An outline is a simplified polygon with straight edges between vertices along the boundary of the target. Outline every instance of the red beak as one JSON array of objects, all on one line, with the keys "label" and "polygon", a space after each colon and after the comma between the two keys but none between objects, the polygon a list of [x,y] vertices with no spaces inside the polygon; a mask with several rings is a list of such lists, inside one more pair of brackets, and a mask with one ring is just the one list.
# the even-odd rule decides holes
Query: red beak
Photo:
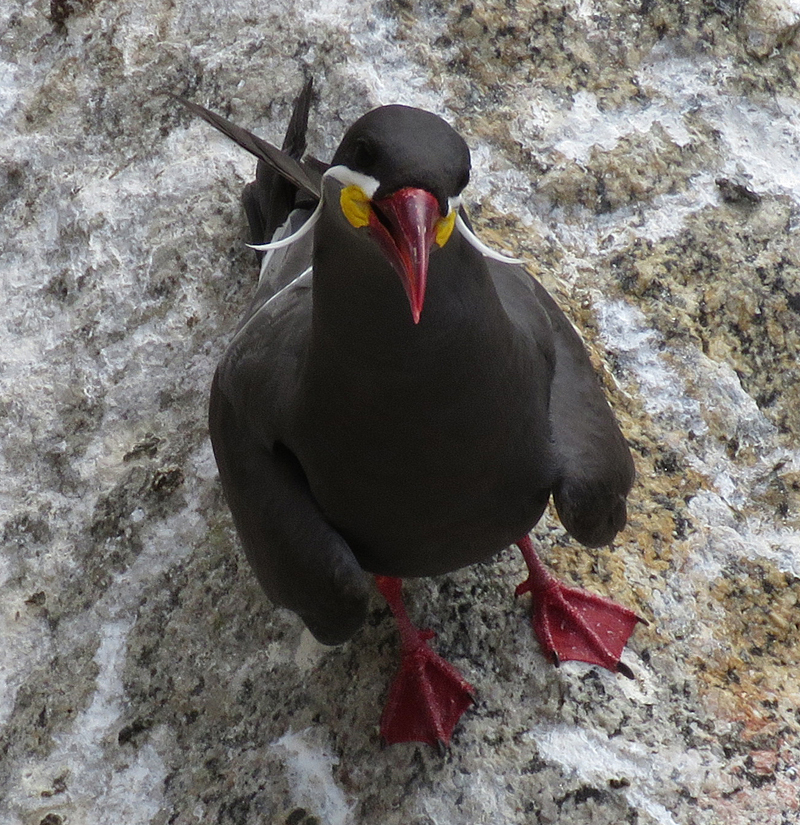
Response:
[{"label": "red beak", "polygon": [[437,223],[441,216],[437,199],[427,191],[417,188],[408,187],[399,190],[388,197],[372,202],[369,221],[372,232],[383,252],[398,273],[409,300],[414,323],[418,324],[424,301],[430,250],[435,241]]}]

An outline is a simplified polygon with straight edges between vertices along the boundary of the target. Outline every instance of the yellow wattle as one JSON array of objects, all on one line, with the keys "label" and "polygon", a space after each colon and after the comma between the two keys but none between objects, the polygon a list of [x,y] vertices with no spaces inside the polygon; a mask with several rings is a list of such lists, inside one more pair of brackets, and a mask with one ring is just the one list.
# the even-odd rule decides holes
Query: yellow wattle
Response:
[{"label": "yellow wattle", "polygon": [[450,213],[444,218],[440,218],[436,226],[436,235],[435,239],[437,244],[440,248],[444,246],[451,234],[455,223],[456,213],[456,209],[451,209]]},{"label": "yellow wattle", "polygon": [[349,185],[342,189],[340,195],[340,203],[343,214],[352,225],[357,228],[368,226],[371,209],[369,199],[362,189],[356,185]]}]

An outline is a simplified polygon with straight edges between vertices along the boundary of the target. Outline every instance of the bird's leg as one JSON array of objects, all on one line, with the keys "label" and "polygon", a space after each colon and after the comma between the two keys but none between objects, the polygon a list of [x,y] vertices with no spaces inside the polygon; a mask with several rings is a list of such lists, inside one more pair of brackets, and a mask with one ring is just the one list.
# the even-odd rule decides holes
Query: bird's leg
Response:
[{"label": "bird's leg", "polygon": [[515,589],[518,596],[529,591],[532,595],[532,626],[546,654],[557,666],[560,661],[576,660],[599,665],[632,678],[632,671],[619,659],[629,637],[638,622],[647,623],[632,611],[612,601],[582,590],[566,586],[547,570],[536,553],[529,537],[525,536],[517,544],[523,555],[529,570],[529,577]]},{"label": "bird's leg", "polygon": [[381,735],[388,744],[410,741],[424,742],[440,749],[448,745],[454,727],[463,713],[473,702],[474,689],[455,668],[431,650],[426,642],[435,635],[432,631],[417,629],[409,618],[402,599],[402,581],[395,577],[375,576],[376,583],[394,615],[401,638],[401,665],[392,685],[387,703],[381,718]]}]

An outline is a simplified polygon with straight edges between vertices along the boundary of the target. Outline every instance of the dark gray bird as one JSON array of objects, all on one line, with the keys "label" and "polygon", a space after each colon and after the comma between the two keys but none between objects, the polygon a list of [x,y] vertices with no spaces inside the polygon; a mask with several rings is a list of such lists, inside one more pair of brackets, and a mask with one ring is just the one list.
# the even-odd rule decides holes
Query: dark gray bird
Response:
[{"label": "dark gray bird", "polygon": [[248,559],[270,599],[296,612],[320,642],[337,645],[350,637],[364,621],[369,594],[365,571],[373,574],[398,620],[404,657],[381,722],[385,740],[447,743],[459,717],[472,701],[473,688],[425,644],[432,634],[413,627],[402,606],[399,578],[438,575],[485,559],[516,542],[527,560],[531,575],[516,591],[533,593],[533,626],[547,654],[555,660],[580,659],[631,675],[618,658],[639,617],[607,600],[563,585],[544,569],[527,537],[552,495],[562,522],[573,536],[590,548],[609,543],[626,522],[626,500],[634,475],[632,459],[577,334],[548,293],[521,265],[491,251],[474,236],[461,207],[461,194],[470,179],[470,156],[466,143],[444,120],[426,111],[397,105],[378,108],[361,117],[346,133],[330,164],[303,158],[311,83],[299,95],[282,151],[188,100],[181,102],[259,158],[256,180],[245,188],[244,200],[253,238],[263,254],[259,287],[215,374],[211,392],[210,431],[223,488]]}]

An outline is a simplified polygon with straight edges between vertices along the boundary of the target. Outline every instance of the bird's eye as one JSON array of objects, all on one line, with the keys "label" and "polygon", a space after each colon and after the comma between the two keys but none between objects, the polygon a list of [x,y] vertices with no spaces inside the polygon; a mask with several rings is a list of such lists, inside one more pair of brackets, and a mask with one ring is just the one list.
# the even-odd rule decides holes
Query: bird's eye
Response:
[{"label": "bird's eye", "polygon": [[374,148],[370,144],[368,140],[364,138],[359,138],[355,143],[353,156],[354,162],[356,168],[365,170],[369,168],[376,160]]}]

